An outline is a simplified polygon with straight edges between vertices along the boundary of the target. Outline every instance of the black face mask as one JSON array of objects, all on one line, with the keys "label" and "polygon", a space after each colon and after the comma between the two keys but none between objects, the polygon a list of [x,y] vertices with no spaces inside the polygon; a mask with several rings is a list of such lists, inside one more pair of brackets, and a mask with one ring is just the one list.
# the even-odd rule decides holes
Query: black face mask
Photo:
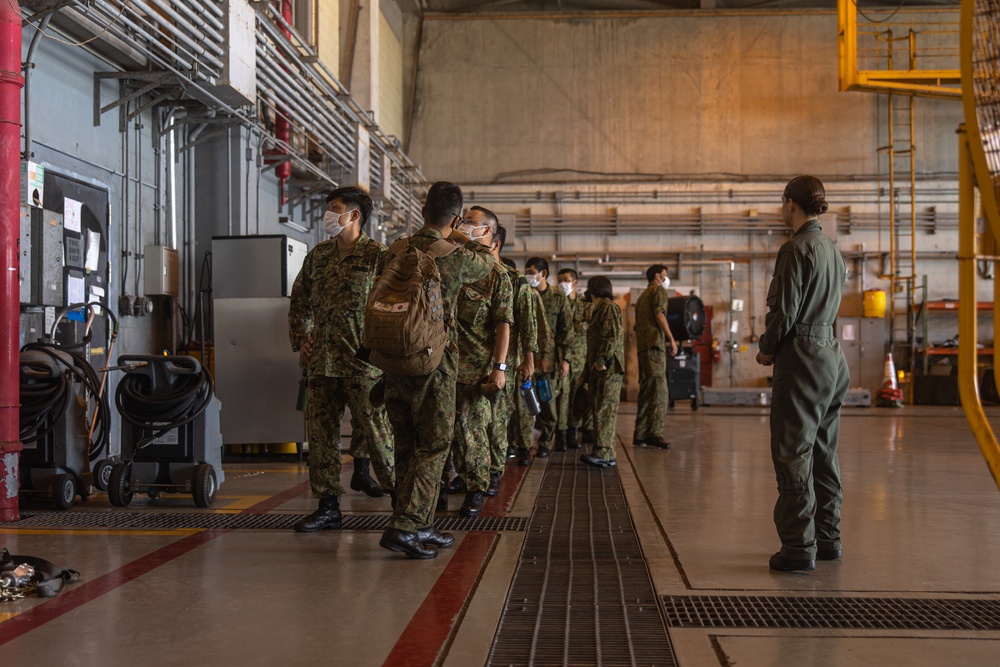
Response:
[{"label": "black face mask", "polygon": [[592,302],[592,295],[589,289],[585,291],[583,297],[586,302]]}]

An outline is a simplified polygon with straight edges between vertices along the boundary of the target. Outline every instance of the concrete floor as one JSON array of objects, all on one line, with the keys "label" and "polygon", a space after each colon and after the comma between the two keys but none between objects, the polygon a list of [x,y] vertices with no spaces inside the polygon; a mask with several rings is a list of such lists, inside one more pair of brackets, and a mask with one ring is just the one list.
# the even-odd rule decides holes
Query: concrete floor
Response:
[{"label": "concrete floor", "polygon": [[[139,663],[155,665],[363,665],[442,664],[448,667],[485,664],[523,540],[523,532],[458,533],[459,542],[432,561],[413,561],[379,548],[377,531],[331,531],[311,536],[273,530],[70,530],[0,528],[0,546],[81,570],[83,578],[56,598],[0,603],[0,665],[93,665]],[[634,404],[623,404],[619,420],[619,472],[657,595],[786,595],[876,597],[959,597],[1000,601],[1000,497],[958,408],[908,407],[902,410],[847,409],[843,416],[840,456],[845,494],[843,513],[844,559],[819,563],[815,572],[788,574],[769,571],[766,558],[779,547],[770,518],[776,491],[769,455],[767,411],[754,408],[706,408],[693,412],[681,406],[668,417],[669,451],[630,447]],[[981,665],[998,664],[1000,631],[797,629],[669,629],[679,665]],[[301,513],[312,510],[304,464],[227,464],[227,477],[213,510],[197,510],[189,498],[137,499],[129,510]],[[546,462],[538,459],[522,478],[504,477],[510,503],[493,502],[489,510],[528,518]],[[371,499],[352,492],[341,500],[344,510],[356,514],[388,513],[388,499]],[[114,511],[101,493],[71,511]],[[25,511],[52,509],[38,502],[22,506]],[[451,496],[451,506],[457,511],[461,496]]]}]

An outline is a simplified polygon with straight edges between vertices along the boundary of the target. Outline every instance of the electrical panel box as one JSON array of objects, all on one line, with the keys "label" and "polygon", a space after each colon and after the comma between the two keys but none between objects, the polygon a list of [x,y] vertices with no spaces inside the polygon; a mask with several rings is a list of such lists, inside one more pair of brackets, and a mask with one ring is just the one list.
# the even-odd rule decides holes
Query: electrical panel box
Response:
[{"label": "electrical panel box", "polygon": [[212,245],[213,274],[213,295],[215,299],[285,297],[290,296],[292,285],[301,268],[308,250],[307,244],[281,235],[261,235],[263,236],[214,237]]},{"label": "electrical panel box", "polygon": [[144,247],[144,295],[149,296],[177,296],[179,292],[178,257],[177,250],[166,246],[153,245]]},{"label": "electrical panel box", "polygon": [[31,216],[30,207],[22,204],[20,208],[20,232],[18,253],[19,267],[18,273],[20,294],[19,300],[21,304],[31,304],[34,300],[32,276]]},{"label": "electrical panel box", "polygon": [[235,106],[252,105],[256,103],[256,11],[248,0],[224,0],[222,4],[223,40],[222,68],[216,86],[211,87],[212,91],[222,99]]},{"label": "electrical panel box", "polygon": [[31,276],[33,283],[32,295],[40,305],[59,307],[66,305],[64,294],[63,260],[64,256],[63,239],[63,215],[44,209],[32,208],[31,213],[32,218],[31,231],[32,242],[31,247],[31,255],[32,263]]}]

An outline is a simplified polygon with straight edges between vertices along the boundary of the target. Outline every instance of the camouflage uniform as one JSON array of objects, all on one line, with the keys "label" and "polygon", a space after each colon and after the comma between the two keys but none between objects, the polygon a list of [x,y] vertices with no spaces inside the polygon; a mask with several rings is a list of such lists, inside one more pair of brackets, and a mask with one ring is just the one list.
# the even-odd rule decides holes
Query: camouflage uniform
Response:
[{"label": "camouflage uniform", "polygon": [[463,286],[459,294],[456,320],[460,352],[457,379],[455,428],[452,453],[457,472],[470,492],[488,490],[491,461],[488,428],[493,416],[493,405],[499,396],[485,396],[480,385],[488,381],[494,362],[493,356],[497,328],[500,323],[512,324],[512,289],[510,281],[500,263],[495,263],[492,271],[483,279]]},{"label": "camouflage uniform", "polygon": [[580,427],[583,420],[575,420],[573,414],[573,400],[579,387],[578,381],[584,368],[587,348],[587,328],[592,312],[592,304],[581,298],[577,297],[569,300],[572,317],[571,321],[574,332],[574,336],[570,359],[570,371],[567,377],[566,385],[567,391],[563,392],[558,401],[558,412],[557,431],[565,431],[568,427],[576,428]]},{"label": "camouflage uniform", "polygon": [[668,295],[665,289],[655,282],[649,285],[636,302],[636,321],[635,325],[639,375],[639,389],[634,436],[635,440],[662,439],[668,401],[667,370],[667,345],[666,336],[659,326],[656,317],[658,313],[666,314],[668,303]]},{"label": "camouflage uniform", "polygon": [[[343,254],[334,239],[321,242],[309,252],[293,285],[289,308],[289,332],[292,348],[297,351],[311,337],[313,348],[307,367],[308,404],[306,414],[306,428],[309,445],[310,481],[313,493],[318,498],[345,493],[340,483],[341,461],[340,447],[342,423],[345,407],[351,410],[353,430],[360,431],[352,440],[352,451],[370,456],[374,472],[382,484],[390,488],[395,484],[393,439],[385,411],[373,408],[368,399],[369,391],[381,375],[379,369],[356,358],[355,353],[360,346],[367,299],[375,278],[382,269],[387,248],[362,232],[355,246]],[[364,446],[355,446],[355,439]]]},{"label": "camouflage uniform", "polygon": [[[493,417],[489,429],[490,451],[490,473],[502,475],[505,467],[506,450],[509,442],[517,443],[521,441],[519,435],[511,437],[512,432],[520,434],[519,421],[517,429],[511,428],[517,403],[522,405],[519,390],[520,382],[517,369],[529,353],[534,354],[538,349],[538,331],[533,294],[536,294],[527,281],[518,271],[509,267],[504,267],[513,287],[513,315],[507,359],[506,384],[493,406]],[[530,447],[530,430],[529,435],[526,447]]]},{"label": "camouflage uniform", "polygon": [[[404,376],[386,373],[385,404],[395,435],[397,482],[397,502],[389,527],[411,533],[432,525],[444,466],[454,433],[456,390],[458,363],[457,330],[454,324],[454,313],[459,291],[464,284],[478,281],[488,275],[495,265],[495,260],[486,252],[477,252],[460,247],[448,255],[435,260],[441,276],[441,293],[449,321],[450,342],[438,367],[426,376]],[[426,253],[434,242],[443,238],[440,232],[430,227],[423,227],[410,238],[411,245]],[[386,265],[392,260],[391,251],[387,254]]]},{"label": "camouflage uniform", "polygon": [[[550,284],[545,292],[538,292],[545,309],[545,313],[549,329],[554,337],[552,349],[543,354],[543,359],[547,359],[552,363],[548,374],[552,392],[552,401],[542,403],[542,411],[538,418],[540,431],[539,440],[539,448],[551,448],[553,436],[557,428],[558,416],[557,412],[560,396],[568,391],[567,378],[558,379],[560,363],[564,360],[571,361],[575,332],[573,326],[573,309],[568,299]],[[540,374],[541,365],[536,363],[536,370]]]},{"label": "camouflage uniform", "polygon": [[[592,318],[588,327],[586,368],[584,375],[591,395],[596,435],[596,442],[592,454],[600,458],[610,460],[615,458],[617,415],[625,367],[622,317],[619,306],[615,302],[605,299],[599,299],[594,303]],[[594,363],[607,367],[606,371],[594,371]]]},{"label": "camouflage uniform", "polygon": [[[511,436],[510,441],[519,448],[530,449],[533,443],[533,434],[535,417],[528,414],[520,394],[520,379],[512,392],[512,400],[514,416],[510,424]],[[543,303],[537,290],[529,288],[525,293],[530,305],[526,311],[534,314],[533,320],[535,324],[535,346],[537,350],[535,361],[535,369],[539,367],[539,356],[552,353],[553,345],[553,338],[547,322]],[[529,336],[529,330],[522,328],[522,335]]]}]

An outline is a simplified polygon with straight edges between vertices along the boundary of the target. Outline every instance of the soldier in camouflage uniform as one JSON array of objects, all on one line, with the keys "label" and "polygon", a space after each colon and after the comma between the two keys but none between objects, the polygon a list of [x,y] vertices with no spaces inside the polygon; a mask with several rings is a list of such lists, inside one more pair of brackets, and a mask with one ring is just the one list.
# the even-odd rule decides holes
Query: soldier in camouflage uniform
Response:
[{"label": "soldier in camouflage uniform", "polygon": [[[310,480],[313,494],[319,499],[319,507],[314,514],[295,524],[294,529],[303,533],[341,526],[338,497],[344,493],[340,480],[341,467],[340,434],[345,408],[351,411],[353,428],[358,431],[358,441],[363,444],[382,483],[391,489],[395,484],[393,439],[384,410],[373,408],[368,399],[369,392],[381,374],[377,368],[356,358],[355,353],[361,344],[365,307],[375,278],[381,270],[387,250],[385,246],[371,239],[362,231],[373,209],[372,200],[361,189],[347,187],[334,190],[328,197],[328,209],[324,217],[324,227],[332,238],[317,245],[309,252],[293,285],[289,309],[289,332],[293,350],[298,351],[307,376],[308,400],[306,415]],[[367,457],[356,459],[352,487],[376,496],[384,495],[369,475]]]},{"label": "soldier in camouflage uniform", "polygon": [[547,375],[552,388],[552,400],[542,404],[542,411],[538,419],[540,431],[537,454],[539,458],[549,457],[559,418],[557,412],[560,397],[564,392],[568,392],[567,381],[569,375],[575,332],[572,325],[573,312],[570,303],[566,297],[548,283],[549,271],[547,259],[539,257],[528,258],[525,267],[525,276],[538,293],[544,306],[549,328],[554,338],[554,346],[551,354],[543,354],[541,360],[541,374]]},{"label": "soldier in camouflage uniform", "polygon": [[537,368],[536,361],[540,356],[552,348],[552,341],[540,296],[536,290],[531,288],[527,280],[517,272],[516,266],[510,259],[503,259],[510,275],[521,280],[522,289],[515,294],[515,323],[518,330],[518,347],[525,351],[518,370],[518,386],[510,388],[510,416],[507,426],[508,458],[517,458],[519,466],[531,466],[530,449],[533,443],[535,417],[528,413],[520,393],[520,385],[530,379],[534,380],[534,372]]},{"label": "soldier in camouflage uniform", "polygon": [[[454,324],[455,309],[459,292],[463,285],[481,280],[492,272],[496,263],[484,247],[480,253],[460,246],[449,254],[434,259],[441,276],[440,288],[451,340],[438,367],[426,376],[404,376],[387,373],[385,377],[385,403],[395,436],[397,487],[396,505],[388,527],[382,535],[379,546],[417,558],[434,558],[438,548],[450,546],[454,541],[454,536],[438,533],[433,524],[443,470],[454,433],[457,370],[458,364],[457,329]],[[409,239],[411,245],[425,252],[436,242],[452,234],[455,224],[460,220],[464,202],[460,188],[452,183],[438,182],[430,188],[423,208],[424,226]],[[503,373],[490,375],[501,387],[505,380]],[[386,258],[386,266],[393,260],[391,251]],[[469,240],[459,233],[458,237],[463,244]]]},{"label": "soldier in camouflage uniform", "polygon": [[589,465],[600,468],[616,466],[616,436],[617,416],[625,367],[622,316],[619,306],[614,302],[611,281],[603,276],[594,276],[588,280],[588,294],[593,303],[593,311],[588,330],[587,354],[584,378],[590,392],[596,436],[596,443],[591,453],[582,455],[580,460]]},{"label": "soldier in camouflage uniform", "polygon": [[[482,511],[485,493],[491,484],[490,475],[491,458],[488,430],[501,387],[506,388],[507,357],[512,318],[512,289],[510,281],[500,263],[494,259],[493,270],[483,279],[463,286],[459,293],[456,319],[459,344],[459,360],[456,393],[456,416],[452,455],[456,468],[456,486],[460,483],[468,491],[459,515],[473,518]],[[469,243],[492,249],[494,236],[499,222],[494,213],[481,207],[472,207],[457,229],[471,239]],[[505,379],[501,383],[495,382],[500,375]]]},{"label": "soldier in camouflage uniform", "polygon": [[639,373],[639,394],[637,400],[637,413],[633,438],[633,446],[643,446],[648,445],[666,449],[671,446],[662,436],[668,401],[667,372],[667,347],[671,356],[677,354],[678,346],[667,323],[668,293],[669,280],[666,266],[658,264],[649,267],[646,272],[648,286],[636,302],[636,317],[635,326]]},{"label": "soldier in camouflage uniform", "polygon": [[564,451],[568,448],[578,448],[577,430],[587,422],[587,417],[578,420],[573,413],[574,398],[580,386],[578,381],[584,369],[587,340],[587,326],[591,316],[592,305],[577,294],[578,273],[573,268],[563,268],[557,275],[559,290],[570,301],[571,319],[574,335],[570,360],[570,370],[567,377],[566,390],[559,396],[557,412],[558,419],[555,451]]}]

